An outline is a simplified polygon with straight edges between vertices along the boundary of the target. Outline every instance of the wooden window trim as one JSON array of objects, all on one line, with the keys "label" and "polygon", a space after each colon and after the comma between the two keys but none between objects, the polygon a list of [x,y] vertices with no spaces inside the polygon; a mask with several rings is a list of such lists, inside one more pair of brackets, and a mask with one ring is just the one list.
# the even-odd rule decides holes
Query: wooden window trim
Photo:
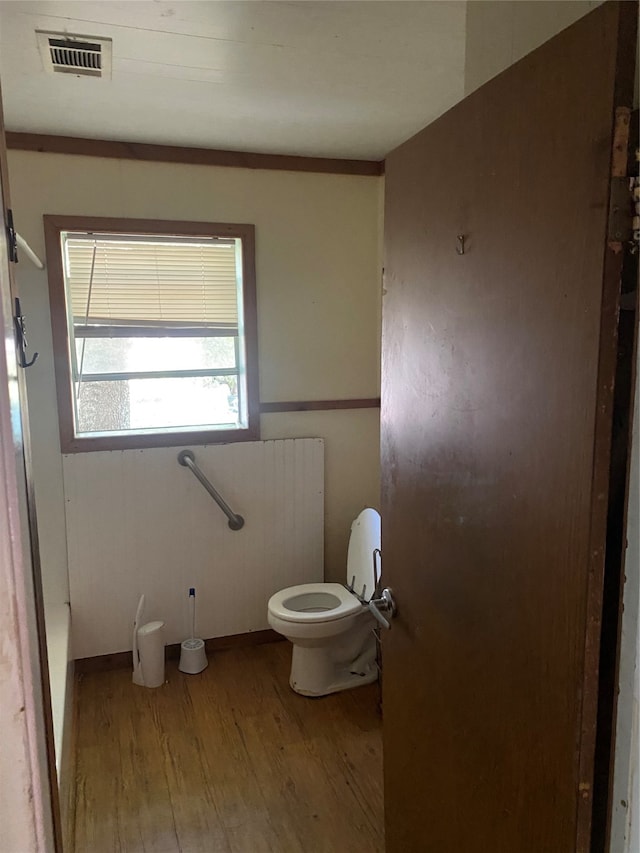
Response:
[{"label": "wooden window trim", "polygon": [[[182,221],[73,216],[43,215],[44,225],[58,410],[61,452],[67,453],[205,444],[213,444],[258,440],[260,436],[256,279],[255,274],[255,226],[250,224],[210,223]],[[175,432],[87,437],[75,437],[69,342],[65,301],[65,286],[60,236],[63,231],[94,231],[136,234],[170,234],[180,236],[221,236],[242,239],[243,271],[243,301],[246,362],[247,406],[247,428],[230,430],[187,430]]]}]

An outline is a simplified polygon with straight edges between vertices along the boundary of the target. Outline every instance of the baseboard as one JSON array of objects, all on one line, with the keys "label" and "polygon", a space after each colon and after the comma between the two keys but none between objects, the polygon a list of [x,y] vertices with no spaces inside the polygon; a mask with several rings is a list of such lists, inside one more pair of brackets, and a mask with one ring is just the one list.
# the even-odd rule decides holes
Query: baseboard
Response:
[{"label": "baseboard", "polygon": [[[205,640],[206,652],[214,652],[263,644],[285,640],[283,636],[270,629],[262,630],[227,636],[212,638]],[[75,660],[75,673],[82,674],[132,667],[132,654],[130,650],[121,652]],[[180,643],[166,645],[166,659],[178,659],[180,654]]]}]

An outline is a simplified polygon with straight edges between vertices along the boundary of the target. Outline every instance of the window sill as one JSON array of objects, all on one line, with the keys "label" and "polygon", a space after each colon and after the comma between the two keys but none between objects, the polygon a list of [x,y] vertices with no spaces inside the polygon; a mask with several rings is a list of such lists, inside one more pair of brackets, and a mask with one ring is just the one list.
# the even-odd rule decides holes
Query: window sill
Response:
[{"label": "window sill", "polygon": [[86,452],[111,451],[182,446],[186,445],[223,444],[260,440],[260,432],[259,423],[246,429],[224,430],[209,430],[140,434],[87,437],[61,436],[61,453],[72,454]]}]

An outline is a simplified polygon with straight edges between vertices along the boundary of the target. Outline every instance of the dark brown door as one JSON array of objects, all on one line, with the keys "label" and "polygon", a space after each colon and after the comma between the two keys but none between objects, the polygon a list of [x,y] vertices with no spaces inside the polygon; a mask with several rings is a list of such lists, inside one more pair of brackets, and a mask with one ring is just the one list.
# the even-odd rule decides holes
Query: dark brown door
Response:
[{"label": "dark brown door", "polygon": [[[610,177],[624,159],[624,135],[631,104],[636,3],[609,3],[599,8],[476,92],[387,157],[386,178],[382,425],[384,580],[394,591],[399,613],[383,643],[387,853],[587,853],[589,846],[609,448],[622,245],[606,241]],[[611,153],[617,113],[618,153]]]}]

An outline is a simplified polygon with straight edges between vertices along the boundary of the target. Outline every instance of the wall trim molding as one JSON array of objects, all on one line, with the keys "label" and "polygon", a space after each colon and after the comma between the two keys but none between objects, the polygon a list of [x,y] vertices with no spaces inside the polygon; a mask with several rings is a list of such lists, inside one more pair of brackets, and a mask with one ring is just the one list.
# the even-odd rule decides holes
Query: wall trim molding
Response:
[{"label": "wall trim molding", "polygon": [[260,403],[260,414],[266,414],[288,412],[311,411],[343,410],[369,408],[380,408],[381,401],[379,396],[375,398],[367,398],[332,400],[304,401],[292,401],[265,403]]},{"label": "wall trim molding", "polygon": [[164,162],[225,167],[368,176],[379,176],[384,174],[384,161],[360,160],[258,153],[202,148],[160,145],[155,144],[6,131],[7,149],[15,150],[133,160],[147,162]]},{"label": "wall trim molding", "polygon": [[[284,637],[271,629],[262,630],[204,640],[207,653],[212,653],[237,648],[249,647],[266,643],[284,641]],[[132,668],[132,651],[121,652],[79,659],[75,660],[75,671],[76,675],[108,671],[125,668]],[[165,645],[165,660],[177,660],[180,655],[181,643]]]}]

